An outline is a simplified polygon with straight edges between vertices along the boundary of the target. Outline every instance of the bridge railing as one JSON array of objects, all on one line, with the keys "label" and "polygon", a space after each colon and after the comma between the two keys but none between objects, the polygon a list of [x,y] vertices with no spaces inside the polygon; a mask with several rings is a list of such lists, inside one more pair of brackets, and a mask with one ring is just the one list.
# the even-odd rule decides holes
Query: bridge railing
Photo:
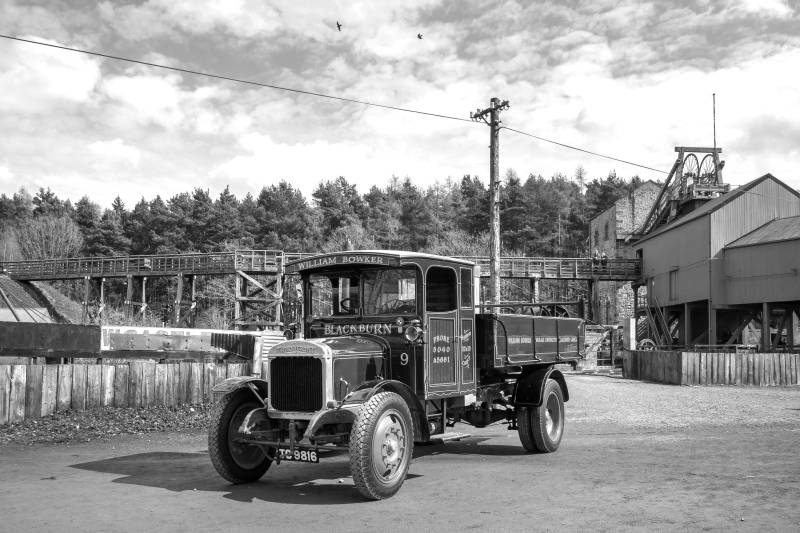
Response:
[{"label": "bridge railing", "polygon": [[67,258],[9,262],[2,263],[3,272],[16,279],[59,279],[78,278],[86,276],[95,277],[105,276],[112,277],[122,277],[128,275],[152,275],[232,273],[238,270],[253,272],[276,272],[283,263],[283,252],[274,250],[241,250],[233,252],[146,255],[131,256]]},{"label": "bridge railing", "polygon": [[[287,253],[277,250],[240,250],[232,252],[172,254],[107,257],[89,257],[7,262],[1,264],[3,272],[16,279],[34,280],[41,279],[65,279],[86,277],[122,277],[130,275],[223,274],[239,271],[273,273],[281,272],[284,263],[313,254]],[[637,280],[641,274],[640,262],[635,259],[609,259],[604,263],[596,262],[590,258],[547,258],[504,256],[500,258],[500,276],[509,278],[593,279],[622,280]],[[489,276],[489,258],[485,256],[462,256],[481,266],[482,276]]]},{"label": "bridge railing", "polygon": [[[632,259],[609,259],[604,262],[596,261],[591,258],[544,258],[504,256],[500,258],[499,267],[501,277],[520,278],[529,278],[534,277],[560,279],[589,279],[596,278],[634,280],[639,278],[641,274],[640,260]],[[481,268],[481,274],[485,276],[489,275],[490,260],[485,256],[465,256],[461,258],[477,263]]]}]

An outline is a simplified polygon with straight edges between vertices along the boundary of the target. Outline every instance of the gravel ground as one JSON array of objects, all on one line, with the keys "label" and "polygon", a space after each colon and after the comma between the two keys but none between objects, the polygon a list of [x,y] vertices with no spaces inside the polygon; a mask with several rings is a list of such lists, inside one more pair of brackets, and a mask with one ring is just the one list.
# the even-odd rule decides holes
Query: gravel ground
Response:
[{"label": "gravel ground", "polygon": [[[568,422],[611,424],[634,428],[649,429],[683,428],[693,426],[727,426],[741,424],[753,426],[773,426],[781,424],[800,424],[800,388],[751,388],[716,386],[682,387],[635,381],[609,376],[572,374],[567,377],[572,397],[568,404]],[[121,435],[141,435],[154,432],[206,432],[210,404],[143,409],[123,408],[105,408],[87,411],[68,411],[22,423],[0,426],[0,445],[12,443],[26,445],[49,443],[70,443],[112,439]]]},{"label": "gravel ground", "polygon": [[3,531],[166,531],[274,530],[279,531],[368,531],[395,528],[446,531],[707,531],[799,531],[800,463],[795,444],[800,441],[800,388],[681,387],[631,381],[608,376],[571,374],[567,376],[571,399],[567,404],[565,438],[554,454],[525,454],[516,433],[500,423],[479,429],[458,423],[453,430],[473,434],[465,440],[417,447],[406,482],[398,494],[384,502],[364,502],[355,489],[347,453],[332,454],[318,464],[286,463],[274,466],[257,484],[231,485],[220,477],[209,462],[205,432],[206,406],[188,406],[178,409],[108,409],[83,413],[70,413],[0,429],[0,447],[0,503]]},{"label": "gravel ground", "polygon": [[67,411],[37,419],[27,420],[21,423],[0,426],[0,445],[9,444],[27,445],[53,443],[72,443],[110,440],[123,435],[141,435],[154,432],[205,432],[207,427],[207,418],[210,411],[210,404],[177,406],[175,407],[133,408],[106,408],[84,411]]},{"label": "gravel ground", "polygon": [[568,422],[609,423],[633,428],[654,429],[683,428],[693,426],[729,426],[741,424],[752,426],[773,426],[783,424],[800,425],[800,387],[773,387],[765,388],[718,386],[701,386],[693,387],[657,384],[604,376],[571,375],[567,377],[571,398],[567,405]]}]

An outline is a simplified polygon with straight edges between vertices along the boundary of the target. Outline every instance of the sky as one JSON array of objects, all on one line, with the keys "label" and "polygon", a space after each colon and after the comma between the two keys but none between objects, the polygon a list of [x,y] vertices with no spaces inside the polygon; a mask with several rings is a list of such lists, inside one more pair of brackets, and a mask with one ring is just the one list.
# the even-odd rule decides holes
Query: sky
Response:
[{"label": "sky", "polygon": [[[573,176],[581,166],[590,180],[610,174],[664,180],[676,157],[674,146],[713,146],[712,94],[716,94],[716,138],[726,164],[722,179],[736,186],[768,173],[800,189],[800,3],[796,0],[750,0],[650,2],[622,0],[575,0],[564,2],[406,0],[402,1],[262,0],[0,1],[0,34],[301,90],[468,119],[470,112],[487,107],[492,96],[511,102],[501,117],[506,127],[661,170],[656,172],[561,147],[504,129],[500,135],[500,173]],[[489,129],[485,124],[409,113],[186,74],[0,38],[0,193],[47,188],[74,202],[86,195],[105,208],[119,195],[129,208],[142,198],[167,197],[199,187],[216,196],[227,186],[239,197],[285,179],[309,197],[321,181],[343,176],[362,192],[387,185],[392,177],[408,178],[421,187],[471,174],[489,182]]]}]

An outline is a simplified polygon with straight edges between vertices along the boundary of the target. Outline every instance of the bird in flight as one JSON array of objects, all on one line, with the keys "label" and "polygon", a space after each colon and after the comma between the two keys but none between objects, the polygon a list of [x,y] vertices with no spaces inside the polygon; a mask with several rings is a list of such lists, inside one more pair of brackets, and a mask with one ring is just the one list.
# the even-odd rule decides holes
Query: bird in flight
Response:
[{"label": "bird in flight", "polygon": [[421,33],[418,33],[417,37],[421,40],[423,37]]},{"label": "bird in flight", "polygon": [[341,33],[342,24],[337,21],[336,24],[339,32],[340,31]]}]

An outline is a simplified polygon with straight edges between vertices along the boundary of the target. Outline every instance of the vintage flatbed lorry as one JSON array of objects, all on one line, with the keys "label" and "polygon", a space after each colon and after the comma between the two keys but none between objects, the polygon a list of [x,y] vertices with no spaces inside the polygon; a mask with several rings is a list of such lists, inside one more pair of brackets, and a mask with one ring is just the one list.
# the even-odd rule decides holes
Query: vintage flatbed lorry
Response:
[{"label": "vintage flatbed lorry", "polygon": [[582,356],[584,327],[582,319],[477,312],[478,267],[465,260],[425,254],[390,251],[348,251],[311,257],[286,265],[286,274],[299,274],[302,280],[303,314],[302,339],[287,340],[271,348],[266,358],[266,380],[256,375],[228,379],[214,388],[217,399],[210,423],[208,440],[211,462],[222,477],[235,484],[259,480],[271,465],[286,460],[316,462],[329,450],[349,451],[351,473],[358,491],[368,499],[388,498],[399,490],[407,474],[415,444],[466,436],[444,432],[458,420],[480,427],[502,420],[518,432],[522,446],[530,452],[555,452],[564,432],[564,402],[570,398],[564,376],[554,365],[561,363],[575,364]]}]

